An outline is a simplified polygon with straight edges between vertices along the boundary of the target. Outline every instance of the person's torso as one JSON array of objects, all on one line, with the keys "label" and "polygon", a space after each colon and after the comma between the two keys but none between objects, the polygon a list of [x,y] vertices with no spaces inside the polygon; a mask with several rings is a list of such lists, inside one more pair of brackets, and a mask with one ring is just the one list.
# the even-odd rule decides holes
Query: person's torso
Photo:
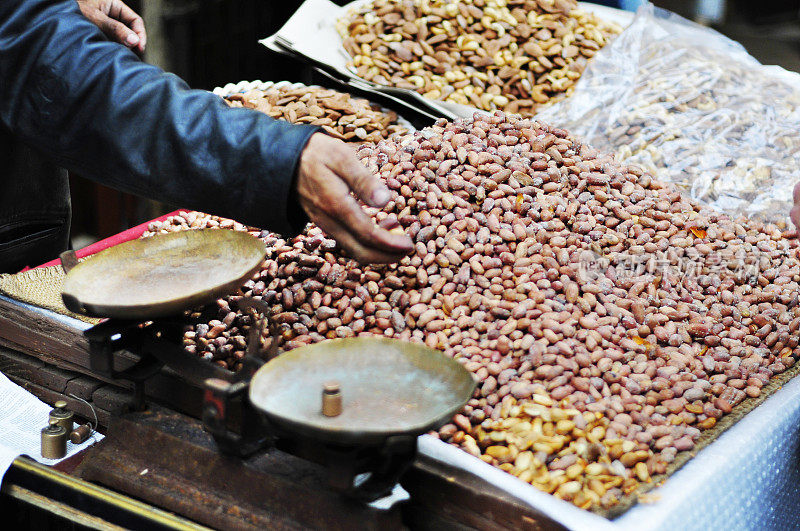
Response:
[{"label": "person's torso", "polygon": [[34,266],[52,259],[68,247],[71,215],[68,177],[66,171],[52,164],[32,148],[16,140],[8,130],[0,125],[0,273],[15,272],[27,266]]}]

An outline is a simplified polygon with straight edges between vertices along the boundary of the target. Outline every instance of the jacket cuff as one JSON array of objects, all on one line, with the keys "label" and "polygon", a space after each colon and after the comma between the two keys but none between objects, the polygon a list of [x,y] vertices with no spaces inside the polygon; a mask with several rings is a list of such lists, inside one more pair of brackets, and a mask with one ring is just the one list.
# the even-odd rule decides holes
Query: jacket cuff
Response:
[{"label": "jacket cuff", "polygon": [[295,173],[294,177],[291,182],[289,196],[286,203],[287,207],[286,215],[289,226],[289,230],[286,234],[287,237],[291,238],[299,234],[303,231],[310,220],[306,213],[299,202],[299,198],[296,187],[297,174]]},{"label": "jacket cuff", "polygon": [[302,232],[309,220],[299,203],[295,187],[301,155],[312,135],[322,130],[318,126],[300,125],[277,121],[268,127],[273,134],[270,142],[262,144],[263,154],[262,160],[271,161],[270,170],[261,174],[265,182],[259,183],[258,188],[269,194],[256,193],[253,197],[259,204],[254,206],[261,209],[266,203],[273,212],[263,212],[264,221],[260,226],[280,234],[288,239]]}]

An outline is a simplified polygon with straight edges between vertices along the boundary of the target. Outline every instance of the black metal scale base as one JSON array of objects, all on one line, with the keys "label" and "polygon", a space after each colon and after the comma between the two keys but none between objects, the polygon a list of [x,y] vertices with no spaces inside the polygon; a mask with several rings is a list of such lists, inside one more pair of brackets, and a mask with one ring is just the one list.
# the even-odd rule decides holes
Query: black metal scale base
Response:
[{"label": "black metal scale base", "polygon": [[[188,380],[204,387],[203,424],[223,453],[243,458],[273,447],[326,467],[330,486],[348,497],[364,503],[369,503],[390,495],[401,476],[412,465],[417,453],[416,435],[398,435],[388,437],[378,444],[362,445],[339,445],[326,443],[290,433],[270,424],[248,399],[251,378],[266,361],[249,353],[243,360],[242,370],[234,374],[185,352],[181,343],[183,323],[177,320],[161,319],[155,323],[143,323],[133,320],[109,319],[85,331],[90,347],[90,364],[92,370],[106,377],[133,382],[135,391],[133,409],[143,412],[147,407],[144,386],[145,381],[167,365]],[[137,354],[140,360],[128,367],[118,370],[114,364],[115,354],[121,351]],[[251,340],[250,345],[259,343]]]}]

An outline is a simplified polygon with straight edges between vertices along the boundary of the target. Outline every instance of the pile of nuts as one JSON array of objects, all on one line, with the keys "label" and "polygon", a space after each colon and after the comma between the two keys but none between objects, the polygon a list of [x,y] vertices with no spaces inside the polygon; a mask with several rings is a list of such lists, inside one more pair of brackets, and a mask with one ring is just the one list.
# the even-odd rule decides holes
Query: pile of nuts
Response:
[{"label": "pile of nuts", "polygon": [[[678,32],[669,39],[645,25],[657,19],[651,17],[637,20],[644,27],[623,36],[595,60],[584,76],[581,87],[571,98],[542,111],[536,119],[559,124],[600,150],[616,153],[617,160],[642,166],[659,178],[686,190],[694,200],[726,212],[760,217],[772,221],[787,218],[800,162],[800,92],[797,81],[765,68],[744,53],[729,49],[721,50],[714,43],[704,46]],[[624,70],[625,75],[609,75]]]},{"label": "pile of nuts", "polygon": [[264,90],[252,90],[242,94],[230,95],[226,100],[230,106],[251,108],[264,113],[274,118],[288,121],[292,123],[315,125],[319,126],[332,136],[348,142],[377,142],[396,133],[404,133],[408,130],[398,123],[398,116],[392,111],[384,110],[364,99],[355,98],[348,94],[325,88],[296,85],[274,86]]},{"label": "pile of nuts", "polygon": [[[194,325],[184,338],[188,349],[234,371],[244,353],[246,332],[253,318],[235,311],[235,301],[242,295],[258,297],[271,306],[271,321],[280,325],[283,350],[332,338],[374,334],[427,344],[462,362],[480,383],[475,395],[439,437],[581,507],[609,508],[639,484],[664,471],[678,452],[693,449],[697,438],[747,397],[759,397],[763,386],[796,362],[800,324],[798,242],[772,224],[735,221],[683,199],[678,191],[634,167],[623,166],[569,136],[566,131],[498,112],[452,123],[442,121],[419,132],[359,148],[359,158],[395,192],[383,210],[369,209],[379,223],[397,220],[416,243],[415,253],[392,266],[363,266],[350,259],[318,228],[310,224],[302,235],[288,241],[266,232],[260,234],[271,249],[263,267],[238,295],[219,301],[215,320]],[[151,227],[152,232],[231,223],[190,212]]]},{"label": "pile of nuts", "polygon": [[474,426],[465,415],[456,415],[454,423],[441,430],[440,436],[450,437],[450,442],[460,445],[467,452],[559,498],[573,502],[576,506],[586,509],[596,506],[610,507],[618,503],[623,496],[632,492],[642,482],[651,483],[650,468],[661,474],[666,469],[647,444],[629,440],[605,438],[605,434],[611,422],[602,413],[582,412],[565,404],[561,407],[539,386],[530,399],[518,402],[513,398],[501,407],[500,418]]},{"label": "pile of nuts", "polygon": [[362,78],[379,84],[414,90],[431,99],[448,101],[487,110],[498,109],[531,116],[538,106],[568,95],[591,57],[621,30],[617,25],[602,21],[592,14],[579,9],[575,0],[373,0],[339,22],[344,47],[352,57],[351,68]]}]

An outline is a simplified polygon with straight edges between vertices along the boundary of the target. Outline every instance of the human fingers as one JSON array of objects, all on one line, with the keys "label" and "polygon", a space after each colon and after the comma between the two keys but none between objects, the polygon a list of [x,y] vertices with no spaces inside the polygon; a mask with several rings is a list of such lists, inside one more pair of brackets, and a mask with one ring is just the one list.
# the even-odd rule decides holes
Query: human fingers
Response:
[{"label": "human fingers", "polygon": [[355,239],[367,247],[380,251],[402,256],[412,250],[412,244],[407,235],[394,233],[377,226],[351,194],[348,185],[324,165],[317,164],[309,167],[298,190],[302,205],[311,216],[310,210],[320,212],[333,219]]},{"label": "human fingers", "polygon": [[109,39],[124,45],[129,48],[135,48],[140,44],[140,39],[136,33],[122,23],[112,18],[99,10],[87,16]]},{"label": "human fingers", "polygon": [[339,140],[325,136],[326,150],[328,154],[326,161],[327,167],[337,175],[346,183],[356,196],[369,206],[381,208],[391,199],[391,194],[387,186],[360,162],[351,148]]},{"label": "human fingers", "polygon": [[142,17],[120,0],[112,0],[109,7],[109,16],[123,23],[135,33],[139,40],[136,47],[141,53],[145,49],[147,38],[144,22]]},{"label": "human fingers", "polygon": [[365,246],[384,252],[403,255],[408,253],[414,248],[410,238],[401,231],[389,231],[377,226],[366,213],[358,202],[350,193],[351,189],[341,176],[329,168],[332,157],[329,142],[316,143],[314,134],[302,156],[297,181],[297,191],[303,207],[311,216],[311,209],[323,213],[328,217],[336,220],[339,225],[347,230],[349,234]]},{"label": "human fingers", "polygon": [[366,245],[359,240],[345,227],[337,220],[320,211],[313,210],[309,215],[310,219],[326,233],[331,237],[351,256],[359,262],[364,264],[379,263],[396,263],[405,255],[380,250]]}]

